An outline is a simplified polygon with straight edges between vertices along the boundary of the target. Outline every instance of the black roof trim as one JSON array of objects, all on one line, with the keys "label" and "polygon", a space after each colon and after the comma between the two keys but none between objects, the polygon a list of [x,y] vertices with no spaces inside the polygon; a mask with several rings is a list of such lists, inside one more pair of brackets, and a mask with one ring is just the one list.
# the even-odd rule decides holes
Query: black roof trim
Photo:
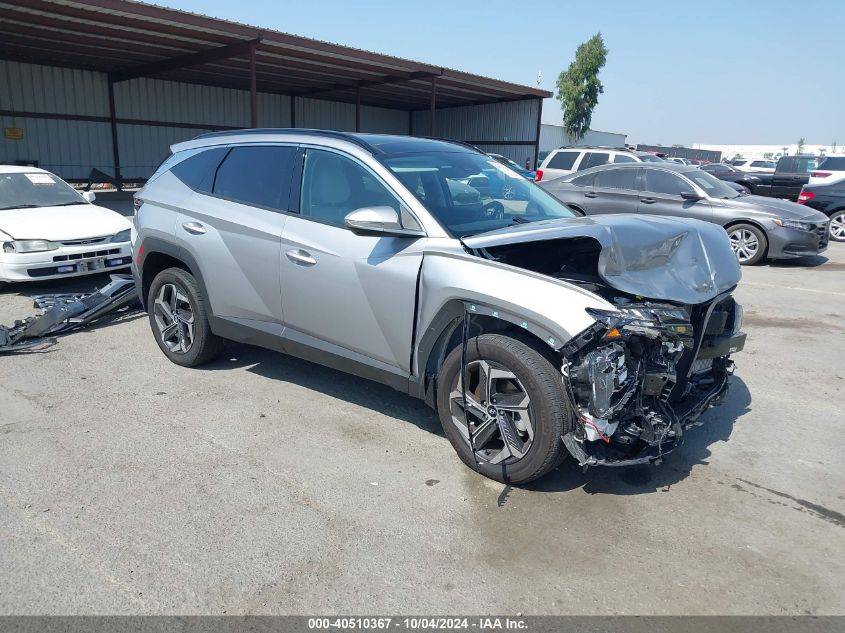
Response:
[{"label": "black roof trim", "polygon": [[197,136],[196,139],[214,138],[238,135],[284,134],[295,135],[305,134],[345,140],[359,146],[374,155],[382,152],[356,135],[351,133],[330,130],[302,128],[248,128],[239,130],[230,130],[208,133]]}]

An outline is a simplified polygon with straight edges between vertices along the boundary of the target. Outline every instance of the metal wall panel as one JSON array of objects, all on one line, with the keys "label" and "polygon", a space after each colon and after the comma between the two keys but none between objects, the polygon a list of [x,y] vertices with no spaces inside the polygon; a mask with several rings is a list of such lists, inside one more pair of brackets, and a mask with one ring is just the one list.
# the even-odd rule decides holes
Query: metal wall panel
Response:
[{"label": "metal wall panel", "polygon": [[409,112],[402,110],[397,110],[378,107],[362,106],[361,111],[361,132],[393,134],[407,135],[409,132]]},{"label": "metal wall panel", "polygon": [[544,124],[541,126],[540,145],[540,151],[550,151],[557,148],[569,145],[585,145],[620,147],[625,145],[627,135],[625,134],[588,130],[582,139],[577,143],[569,136],[565,132],[563,127],[559,125]]},{"label": "metal wall panel", "polygon": [[148,178],[158,166],[170,153],[170,145],[192,139],[201,134],[211,131],[193,128],[187,128],[118,124],[118,138],[120,146],[120,155],[121,171],[124,179],[130,180],[136,178]]},{"label": "metal wall panel", "polygon": [[355,104],[344,103],[297,97],[295,101],[295,127],[319,129],[330,129],[342,131],[355,131]]},{"label": "metal wall panel", "polygon": [[3,128],[14,127],[23,129],[23,138],[19,140],[0,139],[0,164],[12,164],[16,161],[38,161],[38,166],[53,172],[65,179],[87,179],[93,167],[110,174],[114,173],[113,164],[110,127],[108,123],[99,123],[79,121],[52,120],[5,116],[0,116],[0,124]]},{"label": "metal wall panel", "polygon": [[0,109],[30,112],[43,112],[82,115],[108,116],[108,92],[106,75],[89,71],[37,65],[0,60]]},{"label": "metal wall panel", "polygon": [[525,166],[526,157],[530,160],[530,164],[533,165],[534,157],[534,145],[519,146],[507,145],[489,145],[485,144],[477,147],[487,153],[499,154],[511,159],[521,166]]},{"label": "metal wall panel", "polygon": [[[437,109],[435,116],[436,127],[435,136],[460,140],[511,141],[535,141],[539,100],[524,100],[519,101],[452,108]],[[430,134],[430,110],[414,112],[413,133],[417,136],[426,136]]]}]

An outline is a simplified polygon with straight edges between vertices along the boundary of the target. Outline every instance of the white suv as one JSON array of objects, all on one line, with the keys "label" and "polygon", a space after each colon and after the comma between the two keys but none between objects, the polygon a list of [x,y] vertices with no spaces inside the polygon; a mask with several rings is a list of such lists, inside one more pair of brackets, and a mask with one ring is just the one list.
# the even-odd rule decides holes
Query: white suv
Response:
[{"label": "white suv", "polygon": [[731,164],[739,170],[745,172],[753,172],[774,173],[777,165],[776,161],[765,159],[738,159],[731,162]]},{"label": "white suv", "polygon": [[650,153],[632,150],[601,147],[565,147],[551,151],[542,162],[536,172],[535,181],[551,181],[574,172],[609,163],[650,162],[665,162],[659,157]]},{"label": "white suv", "polygon": [[829,155],[821,158],[817,167],[811,171],[808,184],[812,185],[821,184],[831,184],[845,179],[845,154],[838,154],[836,155]]}]

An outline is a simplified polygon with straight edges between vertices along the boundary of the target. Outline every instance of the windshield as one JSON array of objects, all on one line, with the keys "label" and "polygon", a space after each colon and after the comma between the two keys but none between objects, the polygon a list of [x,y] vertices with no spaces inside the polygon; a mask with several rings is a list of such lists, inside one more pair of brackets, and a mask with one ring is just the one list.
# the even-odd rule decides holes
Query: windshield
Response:
[{"label": "windshield", "polygon": [[683,174],[706,192],[708,196],[713,198],[730,199],[735,198],[742,195],[723,181],[716,178],[707,172],[699,170],[689,171]]},{"label": "windshield", "polygon": [[490,156],[502,164],[514,170],[519,170],[523,168],[519,165],[514,161],[510,159],[503,156],[495,155]]},{"label": "windshield", "polygon": [[87,204],[84,198],[65,182],[52,174],[37,172],[30,173],[0,173],[0,210],[53,206],[61,206],[75,204]]},{"label": "windshield", "polygon": [[510,225],[544,219],[574,217],[573,213],[561,203],[534,184],[494,159],[482,154],[457,152],[428,152],[388,156],[380,159],[408,188],[448,231],[452,236],[461,237],[497,229]]}]

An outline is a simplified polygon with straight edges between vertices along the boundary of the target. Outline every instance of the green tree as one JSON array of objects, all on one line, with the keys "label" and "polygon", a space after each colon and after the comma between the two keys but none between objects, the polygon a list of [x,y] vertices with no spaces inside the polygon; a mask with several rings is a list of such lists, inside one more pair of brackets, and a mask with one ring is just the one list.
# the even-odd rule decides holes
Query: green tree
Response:
[{"label": "green tree", "polygon": [[804,149],[805,143],[805,138],[801,137],[798,142],[797,146],[797,150],[796,154],[802,154]]},{"label": "green tree", "polygon": [[557,90],[556,98],[560,101],[563,114],[563,126],[567,134],[577,141],[581,139],[589,128],[593,111],[598,102],[598,96],[603,93],[603,86],[598,77],[599,72],[605,63],[608,51],[604,44],[601,34],[598,33],[580,45],[576,51],[575,58],[566,71],[561,72],[556,82]]}]

